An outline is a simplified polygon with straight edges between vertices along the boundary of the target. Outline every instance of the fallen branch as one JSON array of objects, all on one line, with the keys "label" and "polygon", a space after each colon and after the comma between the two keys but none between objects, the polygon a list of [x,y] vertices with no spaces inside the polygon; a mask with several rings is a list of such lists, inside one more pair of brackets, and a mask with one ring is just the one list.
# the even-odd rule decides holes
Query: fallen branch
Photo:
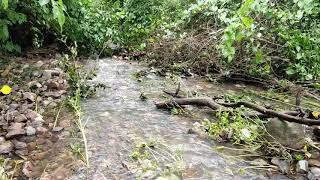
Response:
[{"label": "fallen branch", "polygon": [[159,103],[155,103],[156,107],[160,109],[165,109],[180,106],[187,105],[204,106],[208,107],[214,110],[217,110],[222,108],[224,107],[220,105],[211,99],[209,98],[180,98],[178,99],[172,99],[171,101]]},{"label": "fallen branch", "polygon": [[302,117],[295,116],[298,112],[296,113],[291,111],[287,112],[279,112],[254,104],[250,102],[225,103],[216,102],[213,100],[209,98],[180,98],[178,99],[172,99],[171,101],[158,103],[155,104],[157,108],[162,109],[176,107],[187,105],[204,106],[208,107],[214,110],[227,110],[226,107],[237,108],[243,106],[250,109],[254,110],[268,117],[276,117],[280,119],[285,121],[308,125],[310,126],[315,125],[320,125],[320,121],[310,119]]}]

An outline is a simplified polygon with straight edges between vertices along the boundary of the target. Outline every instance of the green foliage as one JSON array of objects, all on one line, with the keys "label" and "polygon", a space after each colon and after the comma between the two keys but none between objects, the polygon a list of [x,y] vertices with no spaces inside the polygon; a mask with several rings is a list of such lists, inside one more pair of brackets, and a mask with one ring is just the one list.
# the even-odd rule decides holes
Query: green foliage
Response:
[{"label": "green foliage", "polygon": [[[263,136],[263,132],[260,125],[253,121],[249,119],[244,117],[241,111],[240,111],[232,113],[230,112],[220,112],[217,114],[217,118],[218,118],[217,122],[212,122],[208,120],[204,120],[202,125],[203,125],[206,131],[209,135],[215,139],[217,139],[221,138],[224,140],[228,139],[233,141],[233,142],[238,144],[243,143],[251,144],[257,141],[261,137]],[[231,137],[226,137],[229,136]]]}]

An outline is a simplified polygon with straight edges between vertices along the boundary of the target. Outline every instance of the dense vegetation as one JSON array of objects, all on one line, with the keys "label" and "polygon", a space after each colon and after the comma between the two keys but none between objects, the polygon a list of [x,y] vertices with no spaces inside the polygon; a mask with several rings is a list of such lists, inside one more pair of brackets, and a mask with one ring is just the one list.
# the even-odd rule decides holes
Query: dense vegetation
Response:
[{"label": "dense vegetation", "polygon": [[156,60],[155,64],[168,65],[174,65],[179,62],[181,66],[190,67],[201,74],[213,72],[223,75],[238,74],[238,73],[266,79],[277,78],[286,78],[294,80],[315,80],[320,77],[320,4],[318,0],[190,0],[102,0],[98,1],[82,0],[77,1],[67,0],[1,0],[0,19],[0,48],[2,52],[11,53],[20,53],[29,47],[38,47],[55,42],[66,44],[76,41],[81,49],[87,50],[86,53],[101,52],[108,53],[114,44],[131,51],[147,51],[149,60]]}]

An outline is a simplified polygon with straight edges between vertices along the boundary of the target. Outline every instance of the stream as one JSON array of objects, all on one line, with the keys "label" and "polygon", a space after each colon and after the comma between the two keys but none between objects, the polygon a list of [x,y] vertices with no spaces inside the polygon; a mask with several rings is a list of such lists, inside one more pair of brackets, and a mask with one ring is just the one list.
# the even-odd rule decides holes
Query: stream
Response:
[{"label": "stream", "polygon": [[[177,86],[174,84],[175,80],[171,78],[159,77],[152,73],[146,75],[140,83],[132,74],[148,68],[134,63],[111,59],[101,59],[96,61],[94,65],[98,68],[97,72],[97,76],[93,81],[97,83],[103,83],[108,87],[104,90],[98,91],[97,96],[87,100],[82,103],[82,109],[84,113],[83,122],[86,123],[86,129],[89,153],[90,169],[80,169],[72,179],[92,179],[96,180],[113,179],[202,179],[267,179],[264,172],[246,170],[242,172],[238,171],[248,165],[240,159],[229,158],[220,152],[215,151],[213,147],[218,146],[214,141],[210,141],[195,134],[189,134],[188,131],[192,126],[195,121],[191,117],[180,115],[172,115],[168,112],[156,109],[154,102],[162,98],[163,100],[163,90],[173,89]],[[149,160],[135,160],[131,155],[139,143],[151,141],[159,142],[159,148],[152,151],[152,158],[158,162],[157,167],[147,169],[148,164],[154,166]],[[212,83],[191,79],[182,79],[182,88],[186,88],[209,94],[224,92],[233,87],[223,86],[218,87]],[[142,91],[148,99],[143,102],[140,98]],[[168,171],[168,167],[171,167],[171,171]]]}]

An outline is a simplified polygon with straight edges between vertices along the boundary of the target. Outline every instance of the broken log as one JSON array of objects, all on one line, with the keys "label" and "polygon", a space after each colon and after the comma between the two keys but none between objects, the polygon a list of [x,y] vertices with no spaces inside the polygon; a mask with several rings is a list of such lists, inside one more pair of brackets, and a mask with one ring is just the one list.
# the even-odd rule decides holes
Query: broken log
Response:
[{"label": "broken log", "polygon": [[310,126],[315,125],[320,125],[320,121],[314,120],[308,118],[295,116],[297,114],[291,111],[290,110],[288,114],[285,113],[287,112],[278,112],[255,104],[250,102],[246,102],[226,103],[219,103],[209,98],[180,98],[178,99],[173,99],[167,102],[155,103],[156,107],[160,109],[163,109],[188,105],[201,106],[205,106],[210,108],[214,110],[227,110],[226,107],[237,108],[243,106],[250,109],[254,110],[268,117],[276,117],[282,120],[286,121],[291,122],[308,125]]}]

